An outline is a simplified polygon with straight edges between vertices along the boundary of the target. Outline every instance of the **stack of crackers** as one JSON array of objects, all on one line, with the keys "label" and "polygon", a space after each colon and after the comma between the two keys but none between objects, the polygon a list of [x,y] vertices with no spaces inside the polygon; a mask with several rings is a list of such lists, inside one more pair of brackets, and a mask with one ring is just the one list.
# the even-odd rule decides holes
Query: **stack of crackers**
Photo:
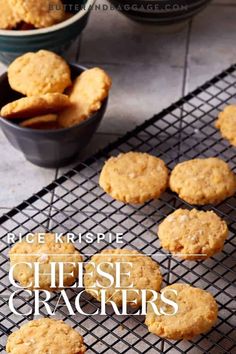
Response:
[{"label": "stack of crackers", "polygon": [[21,93],[24,97],[9,103],[1,108],[1,117],[8,119],[13,119],[20,122],[19,124],[23,127],[42,129],[54,129],[67,128],[78,124],[90,117],[92,114],[100,109],[103,101],[108,95],[111,85],[111,80],[105,71],[99,68],[92,68],[81,73],[72,84],[70,67],[63,58],[52,52],[44,50],[41,50],[35,53],[26,53],[15,60],[8,68],[8,78],[10,87],[15,91]]}]

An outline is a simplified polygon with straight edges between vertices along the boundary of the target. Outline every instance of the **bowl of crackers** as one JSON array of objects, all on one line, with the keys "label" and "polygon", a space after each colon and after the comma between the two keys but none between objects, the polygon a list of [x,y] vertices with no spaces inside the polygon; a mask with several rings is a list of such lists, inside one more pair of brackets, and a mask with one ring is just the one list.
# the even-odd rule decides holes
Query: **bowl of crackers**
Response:
[{"label": "bowl of crackers", "polygon": [[89,142],[101,122],[106,110],[111,82],[109,75],[102,69],[97,67],[87,69],[79,65],[69,64],[61,57],[52,51],[41,50],[37,52],[29,52],[15,59],[9,67],[7,72],[0,77],[0,88],[1,92],[0,103],[0,125],[5,136],[14,147],[22,152],[27,160],[36,165],[44,167],[58,167],[67,165],[77,158],[81,151]]},{"label": "bowl of crackers", "polygon": [[37,51],[42,48],[54,51],[56,53],[65,55],[70,47],[80,35],[87,23],[94,0],[85,0],[77,2],[73,2],[66,0],[0,0],[0,61],[7,65],[22,54],[31,51]]}]

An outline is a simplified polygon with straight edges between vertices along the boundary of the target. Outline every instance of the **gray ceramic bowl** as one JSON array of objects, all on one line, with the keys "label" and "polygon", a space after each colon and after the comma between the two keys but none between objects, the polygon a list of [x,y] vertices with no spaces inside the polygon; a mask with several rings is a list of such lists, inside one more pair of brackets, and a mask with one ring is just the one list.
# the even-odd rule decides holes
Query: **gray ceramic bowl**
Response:
[{"label": "gray ceramic bowl", "polygon": [[168,0],[109,0],[115,7],[125,15],[134,20],[139,21],[154,23],[158,25],[172,25],[187,21],[200,12],[211,0],[178,0],[174,1]]},{"label": "gray ceramic bowl", "polygon": [[[69,128],[54,130],[40,130],[25,128],[20,126],[14,121],[5,119],[0,117],[0,126],[6,137],[13,146],[14,147],[22,152],[27,160],[36,165],[44,167],[58,167],[67,165],[77,157],[81,151],[89,142],[99,125],[105,113],[108,99],[106,99],[103,103],[101,108],[89,118],[85,121],[79,124]],[[9,102],[21,97],[20,95],[11,89],[8,82],[7,72],[0,77],[0,89],[1,93],[0,98],[0,108]],[[86,69],[85,68],[77,65],[71,65],[72,78],[74,78]]]},{"label": "gray ceramic bowl", "polygon": [[9,30],[0,30],[0,61],[7,65],[17,57],[24,53],[32,51],[37,51],[40,49],[47,49],[63,55],[77,37],[81,34],[87,23],[88,19],[94,0],[86,0],[80,11],[76,13],[72,17],[65,21],[47,28],[23,31]]}]

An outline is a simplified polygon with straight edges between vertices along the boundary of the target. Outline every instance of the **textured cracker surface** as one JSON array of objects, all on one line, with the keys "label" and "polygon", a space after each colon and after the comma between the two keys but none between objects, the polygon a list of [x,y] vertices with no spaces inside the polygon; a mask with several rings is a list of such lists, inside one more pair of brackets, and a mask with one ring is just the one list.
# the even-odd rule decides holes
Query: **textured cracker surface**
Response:
[{"label": "textured cracker surface", "polygon": [[70,102],[68,96],[58,93],[51,93],[39,96],[24,97],[18,100],[11,102],[3,107],[2,106],[1,112],[1,116],[5,118],[29,118],[50,113],[55,113],[66,107],[70,106]]},{"label": "textured cracker surface", "polygon": [[49,115],[45,115],[39,116],[29,119],[26,120],[21,123],[20,122],[20,126],[25,127],[32,128],[44,125],[44,123],[46,127],[48,123],[55,123],[57,120],[58,116],[55,114],[47,114]]},{"label": "textured cracker surface", "polygon": [[[158,336],[165,338],[177,340],[186,339],[190,339],[197,335],[208,331],[216,323],[218,312],[218,308],[215,300],[210,293],[201,289],[190,286],[186,284],[179,284],[181,283],[168,286],[161,290],[173,289],[177,291],[177,296],[172,293],[166,293],[164,295],[179,305],[178,312],[174,315],[156,315],[149,303],[145,323],[148,327],[148,330]],[[166,313],[173,314],[173,308],[160,300],[156,302],[159,310],[161,306]]]},{"label": "textured cracker surface", "polygon": [[[159,268],[159,265],[149,257],[134,250],[122,249],[117,249],[115,250],[105,250],[98,254],[94,255],[90,260],[96,264],[95,271],[93,266],[88,263],[85,267],[84,283],[86,291],[100,301],[100,296],[96,296],[92,289],[98,290],[108,286],[106,290],[106,299],[112,298],[113,301],[120,307],[122,303],[122,297],[119,289],[115,287],[115,285],[110,286],[109,280],[97,273],[97,265],[105,262],[109,262],[113,263],[118,262],[132,262],[132,267],[125,264],[121,265],[121,272],[130,272],[130,277],[126,276],[121,276],[121,289],[149,289],[159,291],[161,286],[162,278]],[[137,300],[137,305],[141,305],[141,294],[132,293],[128,293],[127,297],[128,301]],[[109,264],[105,264],[100,267],[101,269],[112,275],[116,280],[115,269],[114,267],[113,270]],[[97,284],[93,287],[97,280],[103,286],[98,288]],[[150,298],[151,294],[149,292],[146,298]],[[92,276],[88,275],[89,272],[93,272]],[[131,303],[130,306],[136,307],[136,305]],[[132,288],[128,287],[133,284]]]},{"label": "textured cracker surface", "polygon": [[126,203],[142,203],[151,199],[158,198],[166,189],[168,185],[168,171],[164,162],[160,159],[146,153],[133,152],[129,152],[124,154],[120,154],[116,157],[111,157],[105,164],[100,175],[99,183],[106,193],[112,196],[113,198]]},{"label": "textured cracker surface", "polygon": [[228,105],[230,106],[226,106],[224,110],[220,113],[217,121],[216,122],[216,126],[220,131],[223,137],[229,141],[233,146],[236,146],[236,105]]},{"label": "textured cracker surface", "polygon": [[11,29],[15,27],[20,20],[20,19],[17,15],[13,10],[9,2],[9,0],[0,0],[0,29]]},{"label": "textured cracker surface", "polygon": [[41,50],[35,53],[29,52],[15,59],[10,65],[8,69],[8,78],[11,88],[27,96],[32,96],[50,93],[63,93],[66,88],[71,85],[71,75],[69,66],[63,58],[52,52],[45,50]]},{"label": "textured cracker surface", "polygon": [[[78,274],[77,267],[72,264],[66,264],[66,262],[82,262],[82,257],[78,251],[77,251],[72,243],[68,243],[64,236],[63,243],[55,242],[55,234],[49,234],[45,234],[45,243],[40,243],[38,234],[34,234],[33,243],[29,243],[25,241],[16,243],[12,248],[9,253],[11,266],[17,263],[22,263],[15,266],[13,274],[15,280],[17,280],[24,288],[33,283],[28,287],[32,289],[34,286],[34,267],[30,267],[25,264],[21,262],[27,262],[33,264],[35,262],[40,262],[40,273],[50,273],[50,262],[65,262],[64,267],[64,285],[68,286],[73,284]],[[40,274],[39,281],[40,289],[43,289],[51,291],[55,291],[55,288],[51,288],[51,276],[46,274]],[[59,274],[57,264],[56,267],[56,285],[58,285]],[[72,274],[65,274],[67,273],[74,273]]]},{"label": "textured cracker surface", "polygon": [[61,0],[19,0],[8,0],[15,12],[21,20],[23,20],[27,23],[31,24],[38,28],[47,27],[62,21],[65,19],[65,12]]},{"label": "textured cracker surface", "polygon": [[162,247],[174,254],[178,254],[179,258],[193,260],[199,259],[200,260],[211,256],[223,249],[225,239],[227,238],[228,232],[228,228],[226,222],[221,219],[212,211],[200,211],[193,209],[190,211],[186,209],[179,209],[172,213],[159,225],[158,234]]},{"label": "textured cracker surface", "polygon": [[108,95],[110,88],[112,84],[111,80],[107,73],[103,70],[96,67],[85,71],[80,75],[75,80],[69,97],[72,104],[69,108],[63,111],[59,116],[59,123],[61,127],[69,127],[78,124],[83,121],[90,117],[92,114],[100,109],[103,101]]},{"label": "textured cracker surface", "polygon": [[17,331],[11,334],[8,339],[6,349],[7,353],[12,354],[76,354],[81,354],[85,353],[86,349],[84,345],[82,336],[75,330],[64,322],[59,320],[55,320],[47,318],[40,319],[31,321],[25,324]]},{"label": "textured cracker surface", "polygon": [[229,164],[218,158],[206,158],[204,159],[195,159],[182,162],[175,166],[170,176],[170,186],[171,190],[177,193],[179,197],[191,204],[201,205],[210,204],[216,204],[235,194],[236,188],[236,176],[230,169]]}]

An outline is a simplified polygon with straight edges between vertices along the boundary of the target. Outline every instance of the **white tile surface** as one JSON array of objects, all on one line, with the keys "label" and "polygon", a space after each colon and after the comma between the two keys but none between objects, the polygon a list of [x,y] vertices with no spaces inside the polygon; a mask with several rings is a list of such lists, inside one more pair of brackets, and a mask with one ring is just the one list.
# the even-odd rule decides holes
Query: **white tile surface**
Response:
[{"label": "white tile surface", "polygon": [[0,182],[1,186],[0,203],[0,207],[12,208],[40,190],[44,186],[48,185],[55,177],[55,170],[50,170],[37,167],[26,161],[19,151],[17,151],[11,146],[1,132],[0,134],[1,157],[0,164]]},{"label": "white tile surface", "polygon": [[0,61],[0,74],[4,73],[6,70],[5,64],[4,66]]},{"label": "white tile surface", "polygon": [[[90,18],[88,27],[84,33],[82,43],[80,61],[103,64],[111,63],[119,65],[125,64],[132,65],[135,63],[142,63],[147,65],[154,64],[158,67],[162,63],[166,63],[166,66],[183,67],[184,63],[183,61],[186,35],[186,28],[176,33],[163,33],[157,26],[149,24],[147,25],[132,21],[117,11],[97,11],[93,10]],[[95,4],[106,4],[104,0],[99,0]]]},{"label": "white tile surface", "polygon": [[[110,97],[108,109],[104,119],[99,129],[102,132],[115,132],[120,134],[132,129],[138,124],[140,124],[175,101],[181,96],[182,84],[182,79],[183,69],[159,62],[157,65],[153,64],[148,65],[140,63],[134,63],[131,65],[104,65],[104,67],[113,78],[113,86]],[[171,82],[171,85],[166,83]]]},{"label": "white tile surface", "polygon": [[2,216],[2,215],[7,213],[12,209],[9,208],[0,208],[0,216]]},{"label": "white tile surface", "polygon": [[233,43],[235,42],[235,31],[236,27],[235,23],[236,13],[236,7],[230,6],[215,6],[213,5],[208,7],[193,20],[190,42],[188,62],[188,80],[187,91],[191,90],[225,69],[236,62],[236,47]]}]

